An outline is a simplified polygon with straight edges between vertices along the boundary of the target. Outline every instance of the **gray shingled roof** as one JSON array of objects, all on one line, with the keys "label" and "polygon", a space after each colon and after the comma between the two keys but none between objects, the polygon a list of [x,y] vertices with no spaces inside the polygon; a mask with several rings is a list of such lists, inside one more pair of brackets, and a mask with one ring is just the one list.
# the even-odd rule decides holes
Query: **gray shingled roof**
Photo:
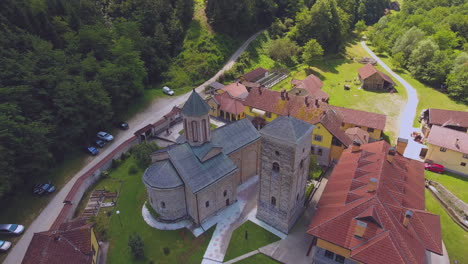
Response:
[{"label": "gray shingled roof", "polygon": [[218,148],[220,147],[212,144],[213,143],[208,142],[198,147],[192,147],[192,150],[199,160],[203,160],[203,159],[212,149],[218,147]]},{"label": "gray shingled roof", "polygon": [[222,153],[202,163],[193,152],[191,146],[187,143],[185,143],[173,148],[168,151],[172,163],[185,184],[188,185],[192,192],[196,193],[225,176],[234,172],[237,170],[236,165],[227,156]]},{"label": "gray shingled roof", "polygon": [[271,136],[280,139],[293,143],[297,143],[300,139],[312,130],[315,126],[293,117],[282,116],[277,118],[273,121],[266,125],[260,132],[262,134]]},{"label": "gray shingled roof", "polygon": [[182,109],[182,114],[186,116],[199,116],[206,115],[210,111],[210,107],[209,106],[200,96],[194,89],[193,91],[189,98],[184,105]]},{"label": "gray shingled roof", "polygon": [[155,188],[164,189],[168,189],[177,187],[183,185],[183,183],[174,167],[173,166],[170,160],[162,160],[164,161],[159,161],[153,164],[147,168],[143,175],[143,180],[145,184]]},{"label": "gray shingled roof", "polygon": [[223,126],[212,131],[212,137],[211,141],[214,145],[223,147],[223,153],[227,155],[239,149],[256,140],[260,138],[260,134],[259,133],[252,124],[250,120],[246,119],[243,119],[224,126]]}]

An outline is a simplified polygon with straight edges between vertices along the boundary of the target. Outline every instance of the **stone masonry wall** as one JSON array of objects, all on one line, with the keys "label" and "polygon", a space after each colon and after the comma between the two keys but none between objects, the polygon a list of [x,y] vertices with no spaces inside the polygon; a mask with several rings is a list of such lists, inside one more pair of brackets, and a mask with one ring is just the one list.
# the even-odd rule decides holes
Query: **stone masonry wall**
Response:
[{"label": "stone masonry wall", "polygon": [[185,217],[187,214],[185,195],[185,189],[183,185],[173,189],[159,189],[148,187],[146,187],[150,203],[153,209],[159,214],[162,219],[167,220],[176,220],[180,218]]}]

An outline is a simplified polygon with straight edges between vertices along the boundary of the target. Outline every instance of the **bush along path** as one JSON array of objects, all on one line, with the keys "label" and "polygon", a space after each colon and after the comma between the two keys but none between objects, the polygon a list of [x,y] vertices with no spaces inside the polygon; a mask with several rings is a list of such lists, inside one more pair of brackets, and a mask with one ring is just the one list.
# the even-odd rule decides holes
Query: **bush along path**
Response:
[{"label": "bush along path", "polygon": [[[72,187],[79,177],[86,173],[109,155],[127,140],[132,137],[137,130],[150,123],[153,123],[161,118],[171,110],[174,106],[182,104],[188,99],[190,92],[180,96],[156,99],[145,111],[138,114],[128,121],[130,129],[118,133],[115,137],[114,141],[105,148],[102,152],[75,174],[71,180],[62,187],[62,188],[42,211],[40,214],[26,229],[20,240],[13,246],[3,264],[15,264],[21,262],[32,238],[34,233],[40,232],[48,230],[59,214],[63,206],[63,201],[68,194]],[[210,79],[195,89],[198,92],[202,92],[205,87],[218,79],[223,73],[231,68],[242,53],[249,45],[262,32],[260,31],[253,35],[240,46],[226,63],[223,68],[219,71]]]}]

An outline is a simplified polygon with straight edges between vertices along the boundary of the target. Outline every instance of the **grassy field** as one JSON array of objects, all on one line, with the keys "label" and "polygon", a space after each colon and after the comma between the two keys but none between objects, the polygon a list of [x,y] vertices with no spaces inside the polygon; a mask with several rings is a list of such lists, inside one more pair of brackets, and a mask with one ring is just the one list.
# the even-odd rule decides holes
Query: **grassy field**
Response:
[{"label": "grassy field", "polygon": [[[108,263],[200,263],[202,259],[214,229],[214,227],[200,237],[196,238],[186,229],[171,231],[164,231],[155,229],[146,224],[141,215],[142,207],[147,198],[146,191],[141,179],[142,169],[133,175],[128,173],[130,167],[135,164],[134,158],[129,158],[121,165],[110,173],[110,177],[102,180],[94,186],[94,189],[100,189],[117,190],[121,188],[116,207],[101,211],[97,218],[96,230],[99,236],[103,237],[107,236],[110,243],[108,257]],[[128,246],[128,237],[133,233],[138,234],[144,242],[145,259],[135,260],[132,256]],[[164,248],[169,248],[169,254],[164,254]],[[115,213],[116,209],[121,212],[118,217]]]},{"label": "grassy field", "polygon": [[468,178],[452,173],[446,171],[444,174],[440,174],[429,171],[425,171],[425,176],[427,179],[435,181],[441,184],[460,199],[467,203],[468,203]]},{"label": "grassy field", "polygon": [[[247,51],[248,52],[251,64],[244,72],[260,67],[271,69],[288,67],[286,68],[291,72],[289,77],[273,87],[273,90],[280,90],[285,89],[289,90],[291,86],[290,82],[293,78],[301,80],[310,74],[314,74],[320,78],[324,84],[322,89],[330,95],[329,104],[355,109],[378,113],[387,115],[386,134],[391,141],[395,142],[395,137],[398,133],[398,117],[403,108],[406,103],[407,96],[406,91],[402,85],[398,83],[396,87],[397,92],[392,94],[385,92],[375,92],[359,89],[360,83],[356,81],[358,69],[364,66],[356,61],[362,57],[370,57],[367,53],[357,41],[349,43],[347,47],[345,55],[339,55],[327,56],[321,61],[316,63],[313,67],[309,67],[303,64],[299,64],[289,67],[279,64],[271,59],[266,52],[266,48],[270,40],[268,34],[264,32],[252,45]],[[350,85],[351,89],[348,91],[343,89],[345,84]],[[376,66],[379,70],[386,72],[382,67]]]},{"label": "grassy field", "polygon": [[238,264],[272,264],[281,263],[263,254],[259,253],[245,259],[235,263]]},{"label": "grassy field", "polygon": [[468,232],[465,231],[454,222],[439,203],[432,195],[427,189],[425,192],[426,200],[426,209],[431,212],[435,214],[440,215],[441,226],[442,230],[442,237],[448,252],[450,259],[451,263],[455,263],[455,259],[459,263],[468,263],[468,254],[466,254],[466,250],[468,247]]},{"label": "grassy field", "polygon": [[[410,73],[406,70],[393,70],[398,74],[415,88],[417,92],[419,101],[417,109],[417,113],[413,124],[415,127],[419,127],[418,119],[419,115],[423,109],[434,108],[463,111],[468,111],[468,105],[463,104],[455,101],[448,96],[448,95],[413,78]],[[378,56],[392,69],[396,69],[393,65],[390,57],[386,54],[383,56]]]},{"label": "grassy field", "polygon": [[[236,229],[233,233],[225,256],[224,261],[230,260],[237,257],[279,240],[280,238],[259,226],[249,220]],[[247,240],[246,237],[246,231],[247,233]]]}]

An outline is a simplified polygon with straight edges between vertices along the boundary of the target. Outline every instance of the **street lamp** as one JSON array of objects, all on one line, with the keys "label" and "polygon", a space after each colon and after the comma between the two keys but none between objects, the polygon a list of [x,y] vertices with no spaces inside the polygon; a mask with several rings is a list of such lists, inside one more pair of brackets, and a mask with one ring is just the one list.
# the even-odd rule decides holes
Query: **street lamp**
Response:
[{"label": "street lamp", "polygon": [[120,216],[120,211],[118,210],[117,209],[116,213],[118,216],[121,227],[123,227]]}]

